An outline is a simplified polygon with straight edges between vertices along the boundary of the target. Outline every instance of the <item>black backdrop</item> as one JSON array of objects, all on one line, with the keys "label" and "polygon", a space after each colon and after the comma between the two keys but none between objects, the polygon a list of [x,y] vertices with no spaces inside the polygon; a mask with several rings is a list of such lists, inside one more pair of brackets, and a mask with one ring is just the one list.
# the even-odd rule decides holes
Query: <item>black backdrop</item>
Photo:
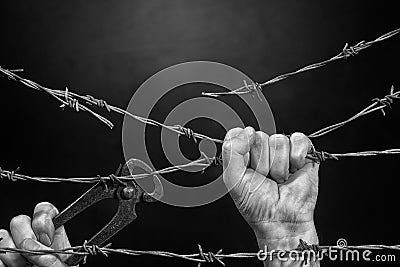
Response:
[{"label": "black backdrop", "polygon": [[[183,1],[3,1],[1,5],[0,65],[6,68],[25,68],[23,75],[49,87],[62,88],[67,85],[70,89],[82,94],[92,94],[120,107],[126,107],[135,89],[148,77],[168,66],[191,60],[207,60],[225,63],[241,70],[257,81],[264,81],[277,75],[337,54],[346,42],[354,44],[363,39],[369,40],[400,26],[395,6],[386,1],[292,1]],[[112,131],[89,115],[68,110],[60,111],[57,103],[46,95],[3,78],[0,82],[1,115],[0,164],[2,168],[11,170],[20,165],[23,174],[62,177],[89,176],[112,173],[123,159],[121,140],[122,116],[106,114],[116,125]],[[362,108],[374,97],[384,96],[392,85],[399,86],[398,66],[400,38],[396,37],[368,49],[354,57],[273,85],[264,90],[275,116],[278,131],[288,133],[295,131],[311,132],[348,117]],[[335,244],[338,238],[346,238],[350,244],[399,244],[398,215],[398,155],[374,158],[352,159],[324,163],[320,172],[320,193],[315,218],[321,244]],[[139,219],[113,239],[113,246],[147,250],[165,250],[183,253],[195,252],[199,243],[209,252],[223,248],[225,252],[256,251],[257,245],[253,233],[237,211],[229,195],[211,204],[196,208],[179,208],[161,204],[138,208]],[[346,152],[400,147],[397,130],[400,117],[400,108],[395,104],[384,118],[380,112],[370,115],[315,141],[317,148],[333,152]],[[1,203],[0,228],[8,228],[9,219],[18,214],[31,214],[37,201],[50,201],[61,209],[86,190],[88,186],[63,184],[55,185],[1,181]],[[111,202],[96,207],[71,223],[67,229],[73,244],[78,244],[97,230],[114,213]],[[195,264],[183,260],[148,257],[111,256],[108,260],[99,256],[90,258],[87,266],[134,265],[190,266]],[[257,260],[227,260],[228,266],[262,266]],[[338,265],[324,260],[323,266]],[[360,264],[340,262],[343,266]]]}]

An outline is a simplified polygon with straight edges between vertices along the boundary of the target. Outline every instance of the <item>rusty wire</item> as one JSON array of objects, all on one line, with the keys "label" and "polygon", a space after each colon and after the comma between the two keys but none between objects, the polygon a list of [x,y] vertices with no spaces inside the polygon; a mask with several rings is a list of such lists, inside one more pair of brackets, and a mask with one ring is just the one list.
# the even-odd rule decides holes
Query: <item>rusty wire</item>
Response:
[{"label": "rusty wire", "polygon": [[341,52],[334,56],[328,59],[315,63],[306,66],[294,71],[279,75],[263,83],[255,83],[250,85],[246,84],[234,90],[226,92],[203,92],[202,95],[207,96],[214,97],[218,97],[224,95],[235,95],[254,94],[259,92],[257,91],[262,91],[264,86],[270,85],[288,78],[304,72],[323,67],[331,63],[342,59],[346,59],[352,56],[356,55],[361,51],[379,42],[383,41],[392,37],[400,33],[400,28],[399,28],[387,33],[380,36],[374,40],[368,41],[362,41],[353,46],[349,46],[347,42]]}]

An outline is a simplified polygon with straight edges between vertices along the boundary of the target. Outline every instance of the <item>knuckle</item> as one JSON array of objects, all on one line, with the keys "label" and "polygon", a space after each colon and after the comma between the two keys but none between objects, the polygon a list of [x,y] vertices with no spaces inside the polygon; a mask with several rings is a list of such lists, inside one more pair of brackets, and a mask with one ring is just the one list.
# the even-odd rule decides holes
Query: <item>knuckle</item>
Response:
[{"label": "knuckle", "polygon": [[54,205],[49,202],[41,202],[39,203],[35,206],[34,213],[41,211],[49,212],[53,210],[55,210],[58,214],[58,211]]},{"label": "knuckle", "polygon": [[261,131],[257,131],[256,133],[255,131],[255,136],[254,145],[257,146],[261,146],[265,144],[268,144],[269,136],[265,133]]},{"label": "knuckle", "polygon": [[292,134],[291,137],[292,140],[298,140],[307,139],[307,137],[304,133],[298,132],[296,132]]},{"label": "knuckle", "polygon": [[262,131],[257,131],[255,132],[257,136],[259,136],[263,138],[267,138],[270,136],[268,134]]},{"label": "knuckle", "polygon": [[34,230],[38,230],[43,229],[45,228],[48,221],[48,216],[45,214],[35,217],[33,221],[32,222],[32,227]]},{"label": "knuckle", "polygon": [[237,134],[243,130],[243,128],[237,127],[230,129],[227,133],[225,137],[225,140],[228,140],[236,136]]},{"label": "knuckle", "polygon": [[40,263],[41,261],[44,265],[45,266],[55,266],[56,262],[57,264],[58,259],[55,255],[47,254],[48,255],[43,255],[40,259]]},{"label": "knuckle", "polygon": [[227,151],[231,151],[232,149],[232,141],[225,141],[222,146],[222,151],[227,152]]},{"label": "knuckle", "polygon": [[278,150],[285,148],[285,145],[289,144],[289,140],[288,137],[282,134],[274,134],[269,138],[270,140],[270,144],[271,144],[275,145],[275,149]]},{"label": "knuckle", "polygon": [[25,215],[20,215],[13,217],[10,222],[10,228],[19,227],[20,225],[31,221],[31,218],[29,216]]},{"label": "knuckle", "polygon": [[[4,238],[2,239],[9,237],[9,232],[8,231],[4,229],[0,229],[0,238]],[[1,243],[1,239],[0,241]]]},{"label": "knuckle", "polygon": [[274,134],[269,138],[273,139],[278,142],[283,142],[289,139],[288,138],[286,135],[280,134]]}]

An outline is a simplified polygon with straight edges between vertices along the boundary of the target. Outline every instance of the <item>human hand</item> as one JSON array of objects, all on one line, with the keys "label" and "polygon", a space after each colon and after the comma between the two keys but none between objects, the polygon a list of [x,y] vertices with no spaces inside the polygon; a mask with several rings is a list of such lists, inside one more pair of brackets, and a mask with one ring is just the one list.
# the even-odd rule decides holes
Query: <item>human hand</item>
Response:
[{"label": "human hand", "polygon": [[[10,223],[10,232],[3,229],[0,230],[0,247],[8,247],[30,250],[63,249],[71,246],[63,226],[55,230],[52,220],[59,212],[51,203],[43,202],[36,205],[32,219],[26,215],[20,215],[13,218]],[[39,255],[10,253],[0,253],[0,267],[6,266],[11,267],[22,267],[31,264],[36,266],[45,267],[63,267],[67,266],[64,262],[69,256],[65,254],[56,255],[54,254]]]},{"label": "human hand", "polygon": [[263,132],[256,132],[251,126],[244,129],[238,128],[231,129],[227,134],[223,146],[224,181],[238,209],[255,232],[260,248],[267,246],[269,250],[274,249],[290,250],[296,248],[300,239],[313,244],[318,244],[318,239],[314,224],[313,215],[318,193],[318,164],[306,158],[308,151],[312,148],[312,144],[308,137],[300,133],[294,133],[289,138],[284,135],[277,134],[270,136]]}]

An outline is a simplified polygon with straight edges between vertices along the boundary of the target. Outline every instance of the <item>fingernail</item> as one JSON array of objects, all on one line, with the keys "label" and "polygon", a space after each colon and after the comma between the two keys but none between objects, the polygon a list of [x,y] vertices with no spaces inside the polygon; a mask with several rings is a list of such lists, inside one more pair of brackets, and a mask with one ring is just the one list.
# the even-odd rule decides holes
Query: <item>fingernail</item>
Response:
[{"label": "fingernail", "polygon": [[24,249],[29,250],[36,250],[40,248],[40,246],[37,242],[30,238],[26,238],[28,239],[23,240],[23,244],[22,244]]},{"label": "fingernail", "polygon": [[41,233],[39,236],[39,241],[43,244],[47,246],[50,246],[51,245],[51,241],[48,235],[44,233]]}]

